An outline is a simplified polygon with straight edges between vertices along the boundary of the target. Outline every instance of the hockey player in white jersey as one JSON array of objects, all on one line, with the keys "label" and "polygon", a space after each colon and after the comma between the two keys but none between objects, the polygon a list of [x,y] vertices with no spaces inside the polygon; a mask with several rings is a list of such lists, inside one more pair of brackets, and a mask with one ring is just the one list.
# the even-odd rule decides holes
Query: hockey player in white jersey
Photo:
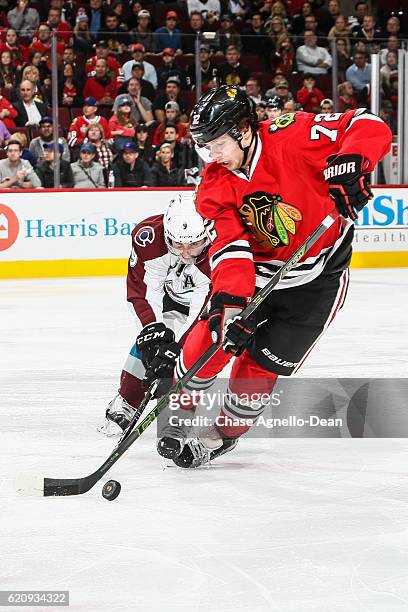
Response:
[{"label": "hockey player in white jersey", "polygon": [[207,252],[208,240],[202,219],[195,210],[192,192],[184,192],[171,200],[165,215],[152,216],[139,223],[132,232],[132,249],[128,264],[127,285],[127,299],[131,306],[137,321],[136,340],[127,358],[121,375],[118,395],[109,403],[104,424],[97,429],[107,435],[121,434],[125,430],[144,396],[149,381],[144,380],[146,368],[159,353],[162,379],[172,378],[174,361],[166,362],[166,348],[172,348],[177,352],[204,307],[210,292],[210,271]]}]

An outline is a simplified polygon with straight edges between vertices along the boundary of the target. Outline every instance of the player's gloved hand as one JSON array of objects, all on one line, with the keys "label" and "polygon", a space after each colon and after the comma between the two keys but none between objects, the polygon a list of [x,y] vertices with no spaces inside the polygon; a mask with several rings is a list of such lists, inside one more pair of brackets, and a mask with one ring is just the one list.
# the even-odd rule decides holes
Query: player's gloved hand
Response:
[{"label": "player's gloved hand", "polygon": [[154,381],[159,380],[159,383],[152,397],[159,398],[171,388],[173,381],[173,373],[176,361],[181,351],[180,345],[176,342],[171,342],[166,344],[162,344],[159,348],[156,354],[147,368],[141,385],[147,390]]},{"label": "player's gloved hand", "polygon": [[241,354],[246,347],[252,336],[256,328],[256,324],[252,319],[244,320],[239,316],[243,309],[247,306],[248,300],[243,297],[230,294],[224,292],[220,292],[213,295],[211,298],[208,311],[200,318],[208,320],[208,325],[213,341],[222,345],[225,352],[237,355]]},{"label": "player's gloved hand", "polygon": [[174,332],[163,323],[161,322],[156,322],[145,326],[136,338],[136,346],[142,357],[142,361],[145,367],[148,368],[155,356],[160,346],[174,342],[175,338]]},{"label": "player's gloved hand", "polygon": [[360,154],[343,154],[339,155],[333,155],[327,158],[327,166],[324,171],[325,180],[329,183],[329,189],[330,195],[335,202],[337,208],[342,216],[351,218],[353,221],[357,219],[357,214],[367,203],[373,196],[368,184],[368,175],[366,171],[370,162],[364,160]]}]

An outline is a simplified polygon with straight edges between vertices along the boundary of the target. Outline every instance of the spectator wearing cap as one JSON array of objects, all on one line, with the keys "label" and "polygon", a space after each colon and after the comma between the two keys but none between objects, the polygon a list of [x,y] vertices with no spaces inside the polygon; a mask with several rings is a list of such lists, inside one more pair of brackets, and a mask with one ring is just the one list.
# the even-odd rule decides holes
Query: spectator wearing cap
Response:
[{"label": "spectator wearing cap", "polygon": [[302,107],[305,112],[316,113],[320,112],[320,105],[325,98],[324,94],[320,89],[316,87],[316,79],[314,75],[306,72],[303,79],[303,86],[298,91],[296,95],[296,100]]},{"label": "spectator wearing cap", "polygon": [[183,32],[183,37],[182,44],[183,54],[195,54],[195,46],[196,42],[197,34],[201,35],[204,30],[204,19],[201,13],[197,11],[193,11],[190,15],[190,19],[189,26]]},{"label": "spectator wearing cap", "polygon": [[139,124],[137,128],[136,133],[136,143],[138,148],[139,154],[139,158],[145,161],[150,167],[154,159],[155,151],[152,145],[149,140],[149,132],[147,126],[143,124]]},{"label": "spectator wearing cap", "polygon": [[132,68],[135,62],[143,63],[144,75],[144,79],[150,82],[155,89],[157,88],[158,84],[157,73],[155,67],[151,63],[144,60],[145,50],[144,45],[140,43],[136,43],[131,46],[132,55],[132,59],[124,63],[122,67],[122,70],[125,81],[129,80],[132,75]]},{"label": "spectator wearing cap", "polygon": [[108,123],[111,135],[114,139],[114,143],[117,150],[120,150],[122,145],[130,139],[134,139],[136,132],[137,123],[131,113],[132,109],[130,99],[123,96],[117,103],[117,107],[113,114],[110,118]]},{"label": "spectator wearing cap", "polygon": [[40,17],[37,9],[30,7],[30,0],[17,0],[16,6],[7,12],[7,20],[10,26],[15,30],[19,32],[20,36],[27,37],[31,37],[38,28],[40,21]]},{"label": "spectator wearing cap", "polygon": [[23,80],[20,84],[19,90],[21,99],[15,102],[13,105],[17,113],[15,120],[16,126],[21,127],[26,126],[39,125],[41,118],[47,115],[47,104],[35,100],[35,88],[32,82],[28,80]]},{"label": "spectator wearing cap", "polygon": [[214,46],[217,50],[217,54],[226,54],[228,49],[233,45],[240,53],[242,46],[241,37],[235,29],[232,19],[228,14],[225,14],[220,17],[219,27],[214,41]]},{"label": "spectator wearing cap", "polygon": [[[41,182],[42,187],[47,188],[54,188],[55,186],[54,178],[55,158],[55,152],[54,143],[51,143],[45,146],[43,160],[36,165],[36,172]],[[69,162],[61,158],[64,148],[59,142],[57,152],[60,159],[59,163],[60,177],[60,188],[72,188],[74,185],[73,173]]]},{"label": "spectator wearing cap", "polygon": [[96,148],[98,161],[101,165],[103,169],[104,176],[106,187],[108,184],[108,180],[109,172],[113,158],[113,153],[105,138],[103,127],[100,123],[89,124],[86,130],[84,142],[94,144]]},{"label": "spectator wearing cap", "polygon": [[273,86],[265,92],[265,98],[270,98],[278,95],[283,98],[288,99],[294,98],[289,90],[289,86],[288,82],[280,72],[274,76],[273,81]]},{"label": "spectator wearing cap", "polygon": [[311,30],[305,30],[304,44],[298,47],[296,51],[296,60],[299,72],[312,73],[316,75],[321,74],[327,74],[328,70],[332,65],[332,59],[326,48],[317,45],[317,35]]},{"label": "spectator wearing cap", "polygon": [[155,48],[154,45],[154,36],[151,27],[151,16],[149,10],[143,9],[138,11],[137,17],[137,21],[136,25],[131,27],[129,33],[131,40],[133,44],[142,44],[146,52],[153,53]]},{"label": "spectator wearing cap", "polygon": [[185,183],[185,177],[184,168],[181,168],[174,166],[173,161],[174,154],[171,144],[163,141],[159,146],[156,154],[156,158],[152,166],[151,174],[152,173],[153,186],[158,187],[174,187],[183,186]]},{"label": "spectator wearing cap", "polygon": [[136,143],[129,142],[124,145],[120,155],[115,160],[112,165],[112,169],[114,173],[115,183],[115,187],[134,187],[132,188],[153,186],[151,171],[147,163],[139,157],[138,149]]},{"label": "spectator wearing cap", "polygon": [[119,16],[115,12],[111,11],[105,15],[105,24],[98,34],[98,39],[106,41],[111,54],[118,54],[124,51],[130,43],[130,38],[125,25],[121,23]]},{"label": "spectator wearing cap", "polygon": [[266,100],[266,114],[268,120],[273,120],[277,117],[283,114],[284,104],[283,99],[278,96],[271,97]]},{"label": "spectator wearing cap", "polygon": [[176,75],[168,78],[166,85],[165,94],[158,94],[153,101],[153,110],[155,118],[159,122],[163,122],[165,115],[165,106],[168,101],[174,101],[178,103],[181,115],[180,120],[184,123],[188,122],[187,114],[188,110],[186,102],[180,97],[180,92],[181,88],[179,79]]},{"label": "spectator wearing cap", "polygon": [[162,53],[162,63],[157,67],[158,83],[159,90],[164,88],[169,77],[177,76],[180,81],[182,89],[186,89],[186,74],[184,70],[178,65],[175,59],[175,51],[171,48],[165,48]]},{"label": "spectator wearing cap", "polygon": [[178,16],[176,12],[172,10],[166,12],[165,25],[156,29],[155,32],[155,52],[160,53],[167,48],[172,48],[177,53],[182,54],[182,46],[181,33],[177,27]]},{"label": "spectator wearing cap", "polygon": [[72,163],[71,166],[74,182],[74,188],[88,189],[105,188],[105,184],[102,166],[96,160],[97,150],[94,144],[87,142],[89,143],[83,143],[80,148],[78,161]]},{"label": "spectator wearing cap", "polygon": [[235,46],[231,45],[226,49],[226,63],[219,66],[218,73],[218,77],[222,84],[231,85],[244,86],[250,76],[250,72],[246,66],[240,63],[240,54],[238,50]]},{"label": "spectator wearing cap", "polygon": [[73,33],[74,37],[73,47],[79,52],[88,55],[92,54],[93,44],[93,37],[89,28],[89,18],[85,12],[77,14],[75,21],[75,25],[73,29]]},{"label": "spectator wearing cap", "polygon": [[23,149],[23,146],[19,140],[11,139],[7,146],[7,158],[0,160],[0,189],[35,189],[41,187],[41,183],[30,162],[21,158]]},{"label": "spectator wearing cap", "polygon": [[332,99],[328,98],[324,98],[320,104],[320,113],[326,114],[330,114],[334,112],[334,104]]},{"label": "spectator wearing cap", "polygon": [[124,93],[128,93],[129,85],[132,79],[135,78],[140,82],[141,88],[141,96],[153,102],[156,95],[156,91],[152,84],[144,78],[144,66],[142,62],[134,62],[132,66],[131,75],[131,79],[122,84],[118,91],[118,95]]},{"label": "spectator wearing cap", "polygon": [[221,5],[220,0],[187,0],[187,7],[189,16],[191,16],[192,12],[197,12],[201,13],[204,19],[209,22],[218,21],[221,11]]},{"label": "spectator wearing cap", "polygon": [[114,102],[112,109],[115,113],[124,99],[125,100],[129,101],[131,108],[131,115],[135,123],[136,124],[143,123],[150,125],[154,120],[151,101],[142,95],[141,81],[136,78],[131,78],[127,84],[127,92],[117,96]]},{"label": "spectator wearing cap", "polygon": [[86,135],[86,131],[89,125],[97,123],[101,124],[105,134],[105,138],[110,139],[110,132],[106,118],[98,114],[97,113],[97,109],[96,98],[88,97],[84,99],[83,110],[83,114],[73,119],[68,131],[67,139],[69,147],[75,147],[82,144]]},{"label": "spectator wearing cap", "polygon": [[[41,162],[44,158],[45,148],[49,146],[53,141],[53,119],[49,116],[44,116],[39,123],[39,135],[31,140],[29,146],[29,150],[33,155],[37,163]],[[60,138],[59,142],[63,148],[62,155],[62,159],[68,162],[70,161],[70,153],[66,138]]]},{"label": "spectator wearing cap", "polygon": [[95,55],[87,60],[85,66],[86,78],[95,76],[95,67],[98,59],[105,59],[107,62],[108,70],[107,75],[117,80],[117,84],[122,84],[124,80],[123,71],[122,73],[121,65],[116,58],[111,55],[107,41],[101,40],[95,43]]},{"label": "spectator wearing cap", "polygon": [[118,90],[118,84],[116,80],[108,75],[108,65],[106,59],[98,59],[95,64],[95,77],[90,77],[86,80],[83,92],[85,98],[87,97],[91,97],[95,99],[98,106],[112,105]]},{"label": "spectator wearing cap", "polygon": [[163,122],[158,125],[155,131],[153,138],[153,146],[160,144],[165,137],[165,131],[168,124],[175,125],[177,129],[177,139],[179,143],[187,134],[186,126],[180,122],[180,109],[178,103],[174,101],[168,101],[165,106],[165,117]]},{"label": "spectator wearing cap", "polygon": [[[205,90],[211,87],[217,86],[217,80],[218,66],[211,60],[212,54],[209,44],[200,44],[200,51],[201,79],[203,90]],[[194,90],[196,81],[196,75],[195,64],[193,63],[188,68],[186,78],[187,86]]]}]

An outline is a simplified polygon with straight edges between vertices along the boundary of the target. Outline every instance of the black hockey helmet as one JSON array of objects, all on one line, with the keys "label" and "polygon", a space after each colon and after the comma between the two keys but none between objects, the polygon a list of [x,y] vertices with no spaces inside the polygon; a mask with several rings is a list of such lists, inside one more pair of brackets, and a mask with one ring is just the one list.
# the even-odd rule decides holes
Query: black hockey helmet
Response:
[{"label": "black hockey helmet", "polygon": [[269,108],[283,110],[284,106],[284,102],[282,98],[276,95],[266,100],[266,106]]},{"label": "black hockey helmet", "polygon": [[236,86],[223,85],[218,88],[212,88],[203,94],[193,109],[190,118],[190,129],[193,139],[200,147],[224,134],[228,134],[233,138],[239,142],[242,137],[238,126],[242,118],[248,118],[251,126],[255,132],[258,122],[255,103],[246,93]]}]

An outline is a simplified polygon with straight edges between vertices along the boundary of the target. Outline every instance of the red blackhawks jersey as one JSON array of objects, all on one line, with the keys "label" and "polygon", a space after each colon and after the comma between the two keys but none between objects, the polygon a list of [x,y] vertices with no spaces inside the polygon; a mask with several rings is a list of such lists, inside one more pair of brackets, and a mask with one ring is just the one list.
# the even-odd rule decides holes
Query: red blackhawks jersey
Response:
[{"label": "red blackhawks jersey", "polygon": [[72,147],[72,146],[80,144],[83,142],[86,136],[86,131],[90,124],[99,123],[102,127],[104,131],[104,137],[109,140],[110,136],[110,131],[108,123],[105,117],[97,115],[91,119],[87,118],[84,114],[75,118],[74,119],[69,129],[67,139],[68,145]]},{"label": "red blackhawks jersey", "polygon": [[[359,109],[346,112],[329,114],[290,113],[260,124],[256,140],[256,147],[247,175],[241,171],[231,172],[217,162],[210,163],[205,169],[197,191],[196,208],[205,220],[212,243],[210,250],[211,278],[214,292],[223,291],[246,297],[252,297],[255,287],[262,288],[270,278],[316,228],[334,207],[323,173],[327,158],[333,154],[361,154],[369,163],[367,171],[371,172],[376,164],[389,151],[392,133],[382,120],[365,109]],[[329,260],[340,247],[353,223],[340,217],[280,282],[280,289],[308,283],[320,274]]]},{"label": "red blackhawks jersey", "polygon": [[[121,65],[115,58],[110,55],[106,57],[108,68],[108,76],[115,79],[118,83],[122,84],[124,81],[124,74]],[[95,76],[95,65],[98,58],[96,55],[86,60],[85,66],[86,74],[87,78]]]},{"label": "red blackhawks jersey", "polygon": [[132,304],[134,312],[141,327],[156,321],[163,321],[163,313],[173,311],[186,316],[181,327],[175,331],[177,340],[181,339],[189,330],[204,307],[210,292],[210,271],[207,251],[196,259],[195,263],[185,264],[176,256],[169,252],[164,238],[163,215],[158,215],[147,218],[136,226],[132,232],[132,249],[128,264],[127,287],[127,300]]}]

